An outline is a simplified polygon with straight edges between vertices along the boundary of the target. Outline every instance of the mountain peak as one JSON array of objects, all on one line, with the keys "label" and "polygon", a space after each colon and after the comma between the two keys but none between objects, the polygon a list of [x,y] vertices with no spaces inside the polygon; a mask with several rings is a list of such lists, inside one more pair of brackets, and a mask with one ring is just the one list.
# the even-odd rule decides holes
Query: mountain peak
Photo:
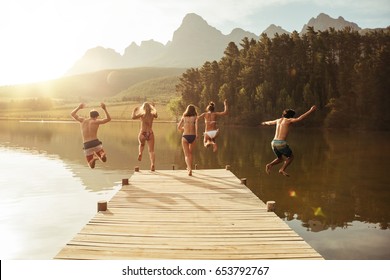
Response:
[{"label": "mountain peak", "polygon": [[[180,26],[174,33],[171,41],[164,45],[151,39],[147,41],[142,41],[139,47],[134,41],[126,48],[124,54],[121,55],[112,49],[107,49],[99,47],[88,50],[82,58],[74,64],[67,74],[75,74],[95,71],[105,69],[140,67],[197,67],[201,65],[206,61],[219,60],[223,55],[224,51],[231,41],[239,45],[245,37],[249,39],[259,40],[259,36],[255,34],[240,28],[234,28],[229,35],[225,35],[214,27],[210,26],[202,17],[194,13],[188,13],[184,17]],[[315,30],[326,30],[331,27],[339,30],[349,26],[356,30],[361,30],[355,23],[349,22],[340,16],[336,20],[325,13],[321,13],[315,18],[311,18],[309,22],[304,26],[301,34],[307,32],[307,26],[313,26]],[[270,38],[274,38],[277,32],[279,35],[291,33],[272,23],[268,28],[260,33],[265,33]]]},{"label": "mountain peak", "polygon": [[199,24],[204,24],[208,25],[208,23],[200,16],[194,13],[189,13],[187,14],[186,14],[182,21],[182,25],[185,24],[192,23],[190,24],[195,24],[195,23]]},{"label": "mountain peak", "polygon": [[221,32],[215,28],[211,26],[201,17],[194,13],[188,13],[184,18],[180,27],[174,32],[172,42],[178,42],[178,41],[191,43],[195,40],[211,39],[214,37],[218,37],[223,36]]},{"label": "mountain peak", "polygon": [[276,33],[280,34],[278,35],[285,34],[289,34],[291,33],[285,30],[280,26],[276,26],[275,24],[271,24],[267,29],[262,32],[263,33],[268,34],[266,35],[270,38],[274,38]]},{"label": "mountain peak", "polygon": [[308,23],[304,25],[301,31],[301,34],[306,33],[308,27],[310,26],[314,28],[314,30],[319,31],[323,31],[328,30],[330,26],[336,30],[341,30],[345,28],[346,27],[350,27],[354,30],[358,31],[362,29],[355,23],[347,21],[342,17],[340,16],[336,19],[331,17],[328,15],[324,13],[320,13],[316,18],[311,18]]},{"label": "mountain peak", "polygon": [[177,29],[177,31],[181,30],[188,31],[197,32],[197,33],[201,32],[205,30],[212,29],[221,33],[220,31],[219,31],[215,28],[209,25],[206,20],[205,20],[200,16],[194,13],[188,13],[183,19],[181,26]]}]

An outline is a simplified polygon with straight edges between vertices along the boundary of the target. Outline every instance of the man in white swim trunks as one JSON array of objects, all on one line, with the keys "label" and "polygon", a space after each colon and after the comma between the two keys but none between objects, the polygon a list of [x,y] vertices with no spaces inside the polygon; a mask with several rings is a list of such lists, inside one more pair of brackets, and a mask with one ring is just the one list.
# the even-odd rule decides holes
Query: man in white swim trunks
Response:
[{"label": "man in white swim trunks", "polygon": [[71,112],[71,116],[77,121],[81,123],[80,124],[83,140],[83,147],[87,162],[90,168],[94,168],[96,160],[99,160],[103,162],[107,161],[106,155],[103,149],[102,143],[97,137],[97,132],[100,125],[109,122],[111,118],[108,112],[104,103],[101,103],[101,107],[104,111],[106,116],[102,119],[98,119],[99,113],[95,110],[90,110],[90,118],[84,118],[77,115],[77,112],[81,109],[85,108],[85,104],[82,103]]},{"label": "man in white swim trunks", "polygon": [[216,125],[217,119],[217,117],[220,116],[227,115],[228,113],[228,107],[226,99],[224,102],[224,111],[220,112],[215,112],[215,106],[214,102],[211,101],[207,107],[205,112],[200,115],[199,118],[204,117],[205,121],[204,143],[204,145],[207,149],[211,144],[213,147],[213,152],[217,151],[216,137],[218,136],[219,128],[218,130]]}]

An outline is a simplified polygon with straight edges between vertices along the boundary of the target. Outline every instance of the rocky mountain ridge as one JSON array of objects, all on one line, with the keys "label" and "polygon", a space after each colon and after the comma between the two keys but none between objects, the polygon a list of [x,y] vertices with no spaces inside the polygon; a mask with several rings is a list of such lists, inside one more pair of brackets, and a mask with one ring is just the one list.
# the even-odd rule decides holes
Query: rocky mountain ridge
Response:
[{"label": "rocky mountain ridge", "polygon": [[[244,37],[251,39],[259,40],[259,36],[251,32],[238,28],[233,29],[231,33],[226,35],[214,27],[210,26],[203,18],[196,14],[190,13],[185,16],[180,26],[174,33],[172,39],[165,45],[159,42],[152,40],[142,42],[139,46],[133,42],[126,48],[123,55],[110,48],[97,47],[87,50],[83,57],[80,58],[67,73],[67,75],[72,75],[97,71],[107,69],[134,68],[135,67],[178,67],[182,68],[199,67],[206,61],[219,60],[223,55],[225,49],[229,42],[235,42],[238,46]],[[308,27],[311,26],[317,31],[323,31],[331,27],[340,30],[348,26],[360,32],[363,30],[356,24],[348,21],[341,17],[335,19],[325,14],[321,13],[315,18],[311,18],[308,23],[304,25],[300,33],[301,35],[305,33]],[[267,29],[262,32],[267,34],[268,37],[273,38],[276,34],[291,33],[278,26],[271,24]]]}]

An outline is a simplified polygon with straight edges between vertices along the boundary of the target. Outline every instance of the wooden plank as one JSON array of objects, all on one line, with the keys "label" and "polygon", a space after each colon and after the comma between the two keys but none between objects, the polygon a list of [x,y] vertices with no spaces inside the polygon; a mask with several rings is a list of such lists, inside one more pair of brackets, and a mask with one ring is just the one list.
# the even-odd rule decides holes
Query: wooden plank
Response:
[{"label": "wooden plank", "polygon": [[272,212],[267,212],[265,203],[258,198],[231,172],[223,169],[214,170],[194,170],[193,176],[188,176],[186,171],[181,170],[147,171],[135,172],[129,181],[129,185],[123,186],[109,202],[107,211],[97,213],[85,227],[57,254],[56,259],[322,259],[322,257],[285,223]]}]

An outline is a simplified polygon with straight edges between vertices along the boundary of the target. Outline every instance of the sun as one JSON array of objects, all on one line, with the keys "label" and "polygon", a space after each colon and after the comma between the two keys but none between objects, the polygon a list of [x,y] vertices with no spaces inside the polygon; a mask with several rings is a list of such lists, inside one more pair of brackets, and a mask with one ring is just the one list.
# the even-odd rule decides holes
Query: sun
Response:
[{"label": "sun", "polygon": [[[0,85],[6,85],[28,83],[48,80],[58,78],[65,74],[75,61],[81,57],[85,51],[82,38],[80,34],[82,33],[81,27],[77,27],[78,22],[71,22],[61,19],[61,15],[59,11],[53,10],[48,11],[45,7],[33,6],[29,9],[15,5],[12,9],[11,14],[4,22],[4,26],[2,26],[2,37],[7,39],[2,41],[0,47],[0,59],[1,63],[0,72]],[[76,34],[70,30],[80,29],[80,33]]]}]

